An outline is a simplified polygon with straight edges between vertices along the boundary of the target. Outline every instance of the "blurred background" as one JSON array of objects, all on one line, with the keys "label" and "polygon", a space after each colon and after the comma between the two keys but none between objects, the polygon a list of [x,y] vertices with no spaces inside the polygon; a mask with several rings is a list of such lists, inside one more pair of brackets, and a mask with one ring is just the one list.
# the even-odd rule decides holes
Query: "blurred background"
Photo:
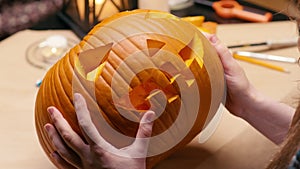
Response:
[{"label": "blurred background", "polygon": [[[249,21],[237,18],[226,18],[219,16],[213,8],[208,3],[219,2],[212,0],[205,0],[206,5],[201,4],[200,0],[129,0],[0,0],[0,41],[19,31],[25,29],[41,30],[54,29],[71,29],[81,38],[97,23],[107,17],[115,13],[122,11],[135,9],[139,8],[150,9],[150,8],[167,11],[179,17],[196,16],[204,16],[206,21],[211,21],[220,24],[251,22]],[[244,7],[249,8],[251,12],[262,13],[271,12],[273,16],[272,21],[284,20],[291,19],[286,15],[294,16],[293,9],[289,9],[289,0],[250,0],[244,1],[238,0],[237,2]]]}]

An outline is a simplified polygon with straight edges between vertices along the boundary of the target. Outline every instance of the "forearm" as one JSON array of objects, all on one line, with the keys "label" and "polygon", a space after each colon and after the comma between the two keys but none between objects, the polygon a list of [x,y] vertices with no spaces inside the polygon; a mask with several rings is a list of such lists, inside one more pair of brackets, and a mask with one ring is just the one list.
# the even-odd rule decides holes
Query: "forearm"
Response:
[{"label": "forearm", "polygon": [[252,107],[247,107],[243,113],[242,118],[244,119],[255,128],[272,141],[277,144],[280,144],[284,139],[287,133],[291,123],[295,110],[295,109],[283,103],[281,103],[271,98],[265,96],[258,92],[252,87],[251,91],[251,95],[253,102],[252,104],[247,104]]}]

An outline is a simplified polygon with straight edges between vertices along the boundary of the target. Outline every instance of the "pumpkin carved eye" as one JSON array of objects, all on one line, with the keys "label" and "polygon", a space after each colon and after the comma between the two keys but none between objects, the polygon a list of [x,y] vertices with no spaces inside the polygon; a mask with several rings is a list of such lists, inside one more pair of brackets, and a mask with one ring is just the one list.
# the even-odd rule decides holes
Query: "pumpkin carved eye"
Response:
[{"label": "pumpkin carved eye", "polygon": [[[94,70],[96,69],[101,70],[101,68],[105,65],[103,65],[107,59],[108,56],[112,46],[112,43],[109,43],[109,44],[85,51],[81,52],[78,56],[78,58],[76,58],[75,63],[77,70],[80,74],[81,75],[89,80],[95,80],[91,78],[94,77],[95,79],[95,73],[97,73],[98,72]],[[88,76],[89,73],[92,73],[93,75]]]},{"label": "pumpkin carved eye", "polygon": [[159,162],[187,144],[204,130],[215,115],[225,96],[225,84],[222,65],[215,50],[201,33],[192,25],[168,13],[145,10],[136,10],[118,14],[104,21],[91,30],[89,34],[63,58],[48,71],[37,95],[36,102],[35,116],[38,136],[41,144],[47,154],[55,150],[43,129],[44,125],[50,121],[46,110],[48,106],[56,106],[77,133],[82,135],[78,125],[72,101],[74,92],[79,92],[86,98],[91,115],[96,127],[103,137],[116,147],[122,147],[131,143],[135,138],[141,115],[146,111],[150,109],[156,112],[156,116],[147,159],[147,168],[152,167]]}]

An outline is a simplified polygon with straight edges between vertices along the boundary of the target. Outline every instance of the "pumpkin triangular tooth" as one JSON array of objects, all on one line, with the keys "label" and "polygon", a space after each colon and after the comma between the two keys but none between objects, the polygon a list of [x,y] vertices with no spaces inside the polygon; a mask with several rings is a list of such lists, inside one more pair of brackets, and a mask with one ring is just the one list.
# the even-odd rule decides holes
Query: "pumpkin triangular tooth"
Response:
[{"label": "pumpkin triangular tooth", "polygon": [[178,96],[180,95],[176,95],[168,99],[168,102],[169,104],[173,102],[180,97]]},{"label": "pumpkin triangular tooth", "polygon": [[189,67],[194,58],[195,58],[198,63],[200,66],[201,68],[203,65],[203,58],[204,54],[202,40],[198,33],[195,33],[195,34],[189,43],[181,49],[178,53],[186,63]]},{"label": "pumpkin triangular tooth", "polygon": [[159,94],[161,94],[162,91],[160,90],[156,90],[154,91],[147,96],[145,100],[149,100],[153,97]]},{"label": "pumpkin triangular tooth", "polygon": [[92,71],[98,67],[106,60],[107,60],[108,54],[110,51],[113,44],[114,43],[110,43],[103,46],[97,47],[98,48],[88,50],[80,53],[78,57],[79,59],[79,61],[83,69],[85,75]]},{"label": "pumpkin triangular tooth", "polygon": [[185,61],[190,59],[192,55],[192,51],[189,46],[190,45],[187,45],[183,47],[178,53],[180,55],[184,62]]},{"label": "pumpkin triangular tooth", "polygon": [[166,43],[156,40],[150,39],[145,40],[147,41],[147,43],[148,53],[150,57],[154,56],[163,46],[165,46]]},{"label": "pumpkin triangular tooth", "polygon": [[196,81],[195,79],[189,79],[185,81],[187,82],[186,83],[189,87],[193,85]]}]

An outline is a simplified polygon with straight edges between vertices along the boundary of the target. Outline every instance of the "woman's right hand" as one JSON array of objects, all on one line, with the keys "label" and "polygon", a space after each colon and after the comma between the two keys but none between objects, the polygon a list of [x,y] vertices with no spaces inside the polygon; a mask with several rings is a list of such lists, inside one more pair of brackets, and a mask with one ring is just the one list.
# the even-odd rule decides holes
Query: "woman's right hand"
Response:
[{"label": "woman's right hand", "polygon": [[226,107],[230,112],[239,117],[243,117],[245,111],[252,107],[255,97],[256,91],[249,82],[246,76],[244,71],[237,61],[234,59],[232,54],[226,46],[218,39],[216,35],[210,34],[204,34],[207,38],[215,48],[221,60],[224,69],[225,77],[227,88],[227,92]]},{"label": "woman's right hand", "polygon": [[205,35],[217,51],[223,66],[227,88],[227,93],[226,108],[233,114],[245,120],[264,135],[275,143],[277,144],[281,143],[284,139],[289,128],[295,109],[285,104],[281,103],[274,99],[266,96],[261,93],[254,88],[247,78],[243,69],[233,57],[232,53],[228,49],[215,35],[211,35],[205,34]]}]

